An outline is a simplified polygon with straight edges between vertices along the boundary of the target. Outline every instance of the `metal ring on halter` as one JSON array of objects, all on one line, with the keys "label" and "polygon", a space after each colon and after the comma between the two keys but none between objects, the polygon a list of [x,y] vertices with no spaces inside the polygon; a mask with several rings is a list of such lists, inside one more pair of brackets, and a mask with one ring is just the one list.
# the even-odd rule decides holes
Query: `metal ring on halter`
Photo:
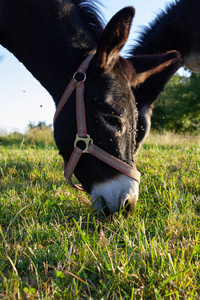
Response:
[{"label": "metal ring on halter", "polygon": [[[75,79],[79,82],[85,82],[86,78],[86,73],[83,73],[79,71],[78,71],[74,73],[73,78]],[[83,80],[78,80],[75,78],[77,74],[80,74],[84,76]]]}]

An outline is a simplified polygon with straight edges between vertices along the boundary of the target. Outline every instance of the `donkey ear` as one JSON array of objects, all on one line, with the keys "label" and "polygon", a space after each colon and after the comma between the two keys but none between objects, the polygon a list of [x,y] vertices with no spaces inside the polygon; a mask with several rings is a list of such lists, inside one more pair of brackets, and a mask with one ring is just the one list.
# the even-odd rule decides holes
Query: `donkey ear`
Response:
[{"label": "donkey ear", "polygon": [[[165,86],[170,79],[173,75],[181,66],[181,58],[178,52],[174,51],[161,56],[154,56],[154,59],[150,59],[151,63],[160,57],[162,59],[166,59],[166,61],[162,63],[157,65],[157,67],[152,65],[154,72],[154,76],[145,76],[145,74],[148,70],[145,72],[145,66],[147,62],[143,59],[143,63],[139,63],[140,59],[142,59],[142,56],[138,57],[138,60],[131,59],[132,63],[135,63],[135,67],[138,73],[136,76],[140,77],[140,81],[137,87],[134,81],[133,87],[134,93],[136,100],[138,111],[144,106],[149,108],[157,99],[159,95],[164,89]],[[145,81],[142,79],[146,79]]]},{"label": "donkey ear", "polygon": [[119,11],[110,21],[103,32],[98,44],[96,58],[97,56],[97,67],[105,72],[109,72],[114,66],[119,56],[119,53],[126,42],[128,38],[131,25],[133,17],[134,17],[135,11],[133,7],[126,7]]},{"label": "donkey ear", "polygon": [[136,56],[128,59],[132,64],[136,72],[136,74],[133,79],[132,86],[132,87],[136,87],[138,86],[151,76],[161,72],[162,71],[171,65],[179,61],[180,60],[180,56],[179,52],[175,51],[170,51],[172,52],[167,52],[166,54],[160,55],[154,55]]}]

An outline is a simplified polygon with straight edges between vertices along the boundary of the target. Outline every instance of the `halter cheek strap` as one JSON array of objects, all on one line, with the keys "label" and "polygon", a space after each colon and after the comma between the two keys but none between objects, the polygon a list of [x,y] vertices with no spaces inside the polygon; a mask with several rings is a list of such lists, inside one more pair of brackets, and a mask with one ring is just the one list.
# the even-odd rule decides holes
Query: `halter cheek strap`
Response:
[{"label": "halter cheek strap", "polygon": [[[91,54],[85,59],[76,72],[67,87],[59,103],[56,111],[54,117],[54,124],[59,114],[65,105],[67,101],[76,88],[76,109],[77,131],[76,138],[74,144],[74,149],[68,162],[64,158],[64,176],[72,186],[80,190],[84,190],[83,187],[72,183],[71,178],[77,165],[80,158],[84,153],[88,153],[94,156],[112,167],[116,169],[120,172],[134,179],[139,183],[140,181],[140,172],[135,168],[137,167],[132,167],[106,152],[97,146],[93,144],[93,141],[90,136],[87,132],[86,119],[84,97],[84,83],[86,79],[86,71],[92,58],[93,58],[94,54]],[[85,143],[85,147],[83,150],[78,147],[78,144],[80,141]],[[76,78],[77,74],[82,74],[83,80],[78,82]]]}]

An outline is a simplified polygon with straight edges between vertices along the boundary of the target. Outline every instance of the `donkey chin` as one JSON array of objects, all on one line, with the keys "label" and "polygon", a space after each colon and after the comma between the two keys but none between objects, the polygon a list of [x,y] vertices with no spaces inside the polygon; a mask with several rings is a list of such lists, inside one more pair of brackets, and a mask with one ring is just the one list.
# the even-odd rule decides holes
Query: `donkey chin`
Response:
[{"label": "donkey chin", "polygon": [[91,191],[92,202],[93,206],[98,212],[102,212],[107,216],[113,214],[117,212],[121,209],[128,213],[133,209],[138,199],[139,191],[139,183],[135,180],[125,175],[119,175],[112,179],[105,182],[94,185]]}]

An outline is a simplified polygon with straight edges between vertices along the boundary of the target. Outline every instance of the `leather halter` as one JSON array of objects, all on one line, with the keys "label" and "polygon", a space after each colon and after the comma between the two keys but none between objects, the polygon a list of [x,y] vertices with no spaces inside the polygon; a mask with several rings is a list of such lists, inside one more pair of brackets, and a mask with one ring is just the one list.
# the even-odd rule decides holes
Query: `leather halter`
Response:
[{"label": "leather halter", "polygon": [[[120,172],[134,179],[139,183],[140,181],[140,172],[135,168],[137,167],[132,167],[106,152],[97,146],[93,144],[93,140],[87,132],[86,120],[84,98],[84,83],[86,79],[86,71],[92,58],[93,58],[94,54],[92,54],[87,57],[79,67],[77,71],[74,75],[61,98],[56,110],[53,123],[55,124],[56,119],[68,100],[72,93],[76,88],[76,109],[77,131],[76,138],[74,144],[74,149],[68,162],[64,158],[64,175],[70,185],[81,190],[85,190],[80,186],[72,183],[71,180],[72,175],[80,158],[83,153],[89,153],[112,167],[116,169]],[[85,143],[85,149],[80,149],[77,144],[81,141]],[[79,82],[76,78],[77,74],[82,74],[83,80]]]}]

